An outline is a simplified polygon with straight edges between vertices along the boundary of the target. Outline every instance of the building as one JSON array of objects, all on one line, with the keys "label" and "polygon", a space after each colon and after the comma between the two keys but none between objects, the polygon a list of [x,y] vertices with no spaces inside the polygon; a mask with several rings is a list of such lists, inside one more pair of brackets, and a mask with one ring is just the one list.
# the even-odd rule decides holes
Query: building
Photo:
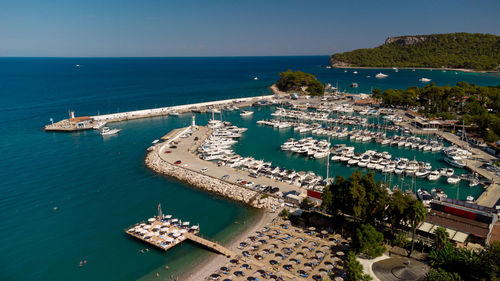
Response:
[{"label": "building", "polygon": [[492,228],[496,224],[498,217],[496,210],[492,208],[485,207],[472,203],[447,198],[443,198],[440,202],[435,200],[431,202],[431,209],[427,215],[425,221],[417,228],[419,233],[424,236],[433,237],[434,230],[438,227],[444,227],[449,234],[449,239],[457,243],[464,243],[468,241],[484,245],[489,243]]},{"label": "building", "polygon": [[319,206],[322,204],[322,193],[318,191],[311,190],[307,190],[307,197],[308,201],[312,202],[314,205]]}]

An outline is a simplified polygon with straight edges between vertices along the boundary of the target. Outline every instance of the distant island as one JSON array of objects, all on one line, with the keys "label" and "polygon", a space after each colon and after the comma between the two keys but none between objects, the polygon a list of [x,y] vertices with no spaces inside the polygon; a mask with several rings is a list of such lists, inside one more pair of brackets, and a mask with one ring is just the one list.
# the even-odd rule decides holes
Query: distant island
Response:
[{"label": "distant island", "polygon": [[358,49],[348,52],[333,54],[330,58],[330,65],[337,68],[350,67],[402,67],[466,69],[478,71],[500,71],[500,36],[490,34],[470,33],[451,33],[449,34],[441,34],[406,36],[392,37],[387,38],[384,44],[375,48]]},{"label": "distant island", "polygon": [[279,90],[285,92],[297,92],[313,96],[319,96],[324,94],[325,89],[321,82],[318,81],[314,75],[300,71],[287,70],[287,71],[279,73],[280,78],[276,85]]}]

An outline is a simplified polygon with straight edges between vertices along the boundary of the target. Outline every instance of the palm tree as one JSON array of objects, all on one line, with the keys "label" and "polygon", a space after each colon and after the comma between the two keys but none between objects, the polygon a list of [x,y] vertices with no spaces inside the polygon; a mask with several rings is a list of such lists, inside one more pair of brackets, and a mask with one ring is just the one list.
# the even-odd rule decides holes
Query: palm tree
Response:
[{"label": "palm tree", "polygon": [[416,227],[425,219],[426,215],[426,210],[423,204],[418,200],[413,200],[409,205],[405,213],[406,220],[410,225],[412,229],[412,236],[411,249],[408,255],[410,257],[414,249],[414,243],[416,231]]}]

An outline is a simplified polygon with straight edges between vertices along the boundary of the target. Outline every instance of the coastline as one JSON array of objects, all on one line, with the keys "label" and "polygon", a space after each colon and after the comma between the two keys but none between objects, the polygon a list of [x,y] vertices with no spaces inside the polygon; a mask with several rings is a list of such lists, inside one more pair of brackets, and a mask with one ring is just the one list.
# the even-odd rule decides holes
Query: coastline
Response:
[{"label": "coastline", "polygon": [[[430,70],[440,70],[453,71],[457,71],[467,73],[495,73],[500,75],[500,72],[491,70],[490,71],[486,70],[477,70],[461,68],[443,68],[421,67],[396,67],[399,69],[409,69]],[[331,68],[346,69],[391,69],[397,66],[374,67],[349,66],[331,66],[330,64]]]},{"label": "coastline", "polygon": [[[213,253],[209,255],[209,257],[191,269],[180,276],[180,280],[187,281],[198,281],[203,280],[209,275],[216,271],[225,264],[228,262],[228,258],[218,254]],[[245,237],[249,236],[253,233],[262,228],[267,224],[277,217],[277,213],[271,213],[264,210],[254,222],[240,232],[227,242],[224,246],[232,251],[236,251],[240,241],[244,240]]]}]

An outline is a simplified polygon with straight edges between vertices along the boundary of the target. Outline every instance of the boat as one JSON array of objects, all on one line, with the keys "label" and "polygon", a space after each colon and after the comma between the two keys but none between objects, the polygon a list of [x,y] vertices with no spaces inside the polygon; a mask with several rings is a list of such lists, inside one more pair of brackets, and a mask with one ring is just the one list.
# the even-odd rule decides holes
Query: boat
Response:
[{"label": "boat", "polygon": [[116,134],[122,130],[120,129],[111,129],[108,127],[103,127],[100,134],[104,136],[107,135],[111,135]]},{"label": "boat", "polygon": [[380,72],[381,73],[376,74],[376,76],[375,77],[379,79],[385,78],[389,76],[389,75],[384,74]]},{"label": "boat", "polygon": [[358,74],[358,72],[356,71],[354,71],[353,74]]},{"label": "boat", "polygon": [[447,196],[443,189],[434,188],[432,189],[431,190],[431,194],[433,198],[437,200],[441,200],[443,198],[447,198]]},{"label": "boat", "polygon": [[169,111],[169,116],[171,116],[178,117],[179,115],[179,113],[175,111],[171,111],[170,113]]},{"label": "boat", "polygon": [[457,184],[461,180],[459,176],[457,175],[453,175],[447,179],[447,182],[450,184]]},{"label": "boat", "polygon": [[462,168],[465,167],[466,164],[464,160],[460,156],[456,156],[450,155],[449,154],[445,156],[444,161],[449,164],[453,166],[458,168]]},{"label": "boat", "polygon": [[420,201],[425,205],[423,206],[427,206],[429,205],[432,198],[431,194],[429,193],[427,189],[422,188],[417,190],[417,196]]},{"label": "boat", "polygon": [[423,77],[424,78],[420,78],[419,81],[423,83],[426,83],[431,81],[431,79]]},{"label": "boat", "polygon": [[428,176],[427,175],[428,180],[434,181],[439,179],[441,176],[440,172],[436,170],[431,172],[430,172]]},{"label": "boat", "polygon": [[479,185],[479,183],[480,183],[478,178],[476,177],[475,177],[470,181],[469,186],[471,187]]},{"label": "boat", "polygon": [[258,77],[254,77],[254,80],[258,80]]},{"label": "boat", "polygon": [[468,195],[466,198],[466,201],[470,203],[473,203],[474,201],[474,197],[472,195]]},{"label": "boat", "polygon": [[249,111],[245,110],[241,112],[240,115],[241,116],[249,116],[253,115],[254,112],[253,111]]},{"label": "boat", "polygon": [[447,168],[449,169],[446,169],[445,175],[448,177],[452,176],[454,174],[454,170],[451,168]]},{"label": "boat", "polygon": [[358,83],[353,83],[349,86],[353,88],[358,88]]}]

